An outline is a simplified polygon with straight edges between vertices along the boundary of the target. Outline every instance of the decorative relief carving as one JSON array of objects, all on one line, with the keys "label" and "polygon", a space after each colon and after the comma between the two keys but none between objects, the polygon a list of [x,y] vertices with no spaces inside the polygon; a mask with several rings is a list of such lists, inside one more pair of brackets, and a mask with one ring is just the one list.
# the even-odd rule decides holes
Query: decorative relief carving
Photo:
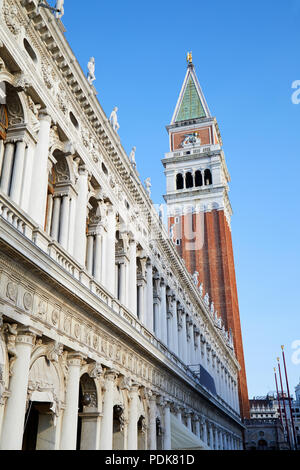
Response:
[{"label": "decorative relief carving", "polygon": [[5,21],[8,28],[11,32],[12,33],[17,36],[20,32],[21,27],[19,21],[17,17],[18,13],[18,10],[16,6],[12,4],[9,4],[6,2],[3,8],[3,12]]},{"label": "decorative relief carving", "polygon": [[7,287],[7,297],[14,302],[16,302],[17,298],[18,290],[18,288],[16,284],[12,282],[8,282]]},{"label": "decorative relief carving", "polygon": [[29,311],[30,310],[32,309],[33,303],[33,295],[31,293],[27,292],[25,292],[23,296],[23,303],[25,310]]},{"label": "decorative relief carving", "polygon": [[51,319],[54,326],[58,325],[59,320],[60,312],[58,308],[54,308],[52,312]]},{"label": "decorative relief carving", "polygon": [[63,352],[63,345],[57,342],[54,342],[49,345],[47,356],[46,356],[49,361],[58,362],[60,356],[62,356]]},{"label": "decorative relief carving", "polygon": [[74,333],[76,338],[79,339],[81,334],[81,326],[77,323],[76,322],[74,329]]},{"label": "decorative relief carving", "polygon": [[38,304],[37,310],[37,314],[41,316],[44,316],[47,312],[47,302],[45,300],[41,299]]},{"label": "decorative relief carving", "polygon": [[91,378],[98,379],[103,375],[103,371],[102,367],[100,363],[92,363],[89,370],[89,375]]},{"label": "decorative relief carving", "polygon": [[65,333],[70,334],[71,324],[71,320],[70,316],[66,316],[64,320],[64,324],[63,326]]}]

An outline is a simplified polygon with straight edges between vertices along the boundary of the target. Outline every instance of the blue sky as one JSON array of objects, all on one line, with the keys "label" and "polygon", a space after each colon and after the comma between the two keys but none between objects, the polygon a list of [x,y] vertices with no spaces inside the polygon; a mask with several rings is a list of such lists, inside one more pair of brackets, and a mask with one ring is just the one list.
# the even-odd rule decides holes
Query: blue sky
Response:
[{"label": "blue sky", "polygon": [[62,21],[67,28],[66,37],[84,71],[91,55],[96,59],[96,87],[100,103],[108,116],[114,106],[118,106],[119,134],[125,150],[129,153],[133,145],[137,146],[136,157],[138,170],[143,180],[150,175],[152,182],[152,200],[159,204],[166,189],[161,159],[168,150],[168,136],[165,128],[170,122],[186,70],[186,52],[192,51],[197,74],[212,114],[217,118],[223,139],[225,155],[231,176],[230,195],[233,211],[232,228],[249,395],[263,395],[274,388],[273,369],[282,343],[285,347],[291,388],[299,382],[300,366],[291,361],[293,341],[300,340],[299,255],[300,224],[299,217],[300,133],[300,106],[292,103],[292,82],[300,78],[299,36],[300,0],[239,1],[235,0],[189,1],[168,0],[147,2],[134,1],[65,0],[65,14]]}]

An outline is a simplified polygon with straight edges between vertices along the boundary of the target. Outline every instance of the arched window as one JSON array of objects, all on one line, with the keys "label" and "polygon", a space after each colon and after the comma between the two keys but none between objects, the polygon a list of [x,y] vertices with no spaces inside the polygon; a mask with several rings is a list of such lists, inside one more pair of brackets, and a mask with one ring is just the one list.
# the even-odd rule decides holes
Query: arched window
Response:
[{"label": "arched window", "polygon": [[201,171],[199,170],[198,169],[195,173],[195,186],[198,187],[202,186],[203,185],[203,181]]},{"label": "arched window", "polygon": [[184,187],[183,175],[180,172],[178,175],[177,173],[176,180],[176,189],[179,190],[183,189]]},{"label": "arched window", "polygon": [[204,174],[205,184],[206,185],[211,185],[212,183],[212,178],[211,171],[208,169],[206,169]]},{"label": "arched window", "polygon": [[193,176],[191,172],[187,172],[185,176],[186,182],[186,188],[192,188],[194,185]]}]

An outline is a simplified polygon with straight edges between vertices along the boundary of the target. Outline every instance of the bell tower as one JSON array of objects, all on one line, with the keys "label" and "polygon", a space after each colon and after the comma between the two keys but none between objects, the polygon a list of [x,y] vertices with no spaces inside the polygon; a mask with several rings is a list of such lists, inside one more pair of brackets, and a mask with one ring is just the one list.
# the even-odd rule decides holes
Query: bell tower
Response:
[{"label": "bell tower", "polygon": [[209,298],[228,331],[232,331],[235,350],[241,368],[239,378],[239,394],[241,417],[249,418],[249,405],[237,291],[231,232],[231,221],[232,211],[228,193],[230,177],[226,164],[222,141],[217,121],[211,114],[196,75],[190,52],[187,57],[187,71],[171,122],[168,128],[170,150],[162,161],[165,169],[166,181],[166,193],[164,197],[168,208],[168,221],[170,236],[174,243],[188,270],[192,275],[201,292],[209,294]]}]

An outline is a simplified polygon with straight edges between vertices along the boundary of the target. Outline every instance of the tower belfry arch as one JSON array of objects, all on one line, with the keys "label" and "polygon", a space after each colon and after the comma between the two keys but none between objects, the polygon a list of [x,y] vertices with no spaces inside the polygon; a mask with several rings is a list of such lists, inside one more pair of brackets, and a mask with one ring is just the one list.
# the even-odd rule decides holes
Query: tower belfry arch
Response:
[{"label": "tower belfry arch", "polygon": [[[177,249],[191,275],[198,274],[198,287],[203,283],[203,296],[207,293],[227,330],[233,333],[235,351],[241,367],[239,378],[239,394],[241,415],[245,418],[249,417],[249,407],[241,328],[236,283],[231,232],[231,221],[232,211],[228,193],[230,177],[226,164],[222,140],[216,118],[212,116],[196,74],[191,54],[187,54],[187,70],[171,121],[167,128],[169,136],[170,150],[162,161],[165,169],[167,191],[164,197],[168,207],[168,223],[172,230]],[[186,227],[194,227],[187,233]]]}]

